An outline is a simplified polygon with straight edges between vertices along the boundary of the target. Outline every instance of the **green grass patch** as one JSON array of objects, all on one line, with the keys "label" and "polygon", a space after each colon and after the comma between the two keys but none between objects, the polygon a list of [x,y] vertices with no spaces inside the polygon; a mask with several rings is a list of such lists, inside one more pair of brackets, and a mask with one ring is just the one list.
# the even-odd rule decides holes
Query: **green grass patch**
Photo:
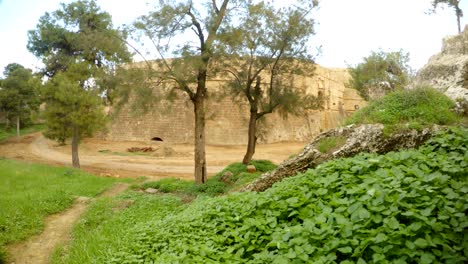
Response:
[{"label": "green grass patch", "polygon": [[262,193],[251,192],[235,193],[217,197],[201,197],[190,204],[161,218],[155,217],[146,222],[140,221],[126,233],[132,234],[129,240],[117,247],[104,251],[95,259],[107,259],[106,263],[436,263],[468,263],[466,231],[468,227],[468,155],[468,129],[453,129],[431,140],[418,150],[408,150],[381,155],[373,154],[361,154],[355,157],[330,161],[295,177],[288,178]]},{"label": "green grass patch", "polygon": [[406,90],[393,92],[378,100],[372,102],[366,107],[358,111],[345,121],[345,124],[358,124],[381,123],[385,125],[385,132],[388,134],[397,131],[408,129],[421,129],[435,124],[442,125],[446,125],[453,124],[459,121],[460,117],[455,114],[451,110],[455,105],[453,101],[437,90],[427,87],[420,87],[412,90]]},{"label": "green grass patch", "polygon": [[140,234],[133,232],[133,228],[141,224],[146,224],[149,219],[155,220],[162,218],[179,210],[184,207],[180,198],[172,195],[150,195],[132,192],[127,192],[117,197],[109,198],[100,198],[92,204],[82,219],[78,222],[73,231],[73,240],[69,246],[57,248],[52,259],[52,263],[62,264],[64,263],[75,264],[88,263],[106,263],[109,259],[108,253],[116,251],[130,243]]},{"label": "green grass patch", "polygon": [[347,139],[344,137],[328,137],[320,140],[317,144],[317,149],[322,153],[328,153],[337,148],[343,146],[346,142]]},{"label": "green grass patch", "polygon": [[193,181],[183,180],[175,178],[166,178],[156,181],[155,181],[143,183],[140,187],[144,189],[148,188],[152,188],[157,189],[161,192],[166,193],[175,192],[184,193],[188,192],[188,191],[193,184]]},{"label": "green grass patch", "polygon": [[[146,182],[139,187],[143,189],[150,188],[154,188],[164,193],[179,193],[193,195],[206,195],[213,196],[223,194],[233,190],[235,190],[259,177],[263,173],[275,169],[276,165],[269,161],[265,160],[254,160],[250,163],[256,167],[257,171],[253,173],[247,173],[247,166],[241,163],[234,163],[227,166],[224,170],[209,178],[205,184],[198,185],[191,181],[184,180],[173,178],[167,178],[152,182]],[[228,181],[223,181],[222,176],[228,171],[232,173],[232,175]]]},{"label": "green grass patch", "polygon": [[43,220],[45,216],[59,212],[70,206],[76,196],[86,196],[91,197],[96,195],[112,185],[117,180],[109,178],[100,178],[74,169],[53,167],[43,165],[33,164],[2,159],[0,165],[0,249],[7,243],[22,240],[41,231],[43,227]]},{"label": "green grass patch", "polygon": [[[5,128],[5,124],[0,124],[0,141],[4,140],[8,138],[16,136],[16,128],[14,127],[7,129]],[[23,135],[40,131],[45,129],[45,125],[43,124],[36,124],[24,128],[20,128],[20,135]]]}]

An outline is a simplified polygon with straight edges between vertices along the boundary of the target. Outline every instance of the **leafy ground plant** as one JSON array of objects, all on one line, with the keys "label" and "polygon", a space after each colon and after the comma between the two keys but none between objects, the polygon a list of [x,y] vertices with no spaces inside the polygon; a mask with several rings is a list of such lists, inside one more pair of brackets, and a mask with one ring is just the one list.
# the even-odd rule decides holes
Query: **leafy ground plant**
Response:
[{"label": "leafy ground plant", "polygon": [[450,110],[455,106],[453,101],[443,94],[432,88],[428,87],[419,87],[412,90],[405,90],[393,92],[382,98],[372,102],[366,107],[356,112],[355,114],[345,121],[346,124],[381,123],[385,125],[385,132],[388,133],[404,129],[419,129],[436,124],[445,125],[456,123],[460,118]]},{"label": "leafy ground plant", "polygon": [[0,248],[9,242],[21,240],[38,232],[43,228],[43,220],[45,216],[61,211],[70,206],[76,196],[86,196],[91,197],[96,195],[112,185],[116,180],[108,178],[99,178],[77,170],[25,163],[3,159],[0,164]]},{"label": "leafy ground plant", "polygon": [[418,149],[383,155],[362,154],[355,157],[327,162],[301,175],[284,180],[263,193],[235,193],[215,198],[201,197],[181,211],[164,217],[136,224],[132,230],[136,235],[122,247],[106,251],[106,263],[361,263],[468,263],[468,217],[468,130],[455,128],[429,141],[426,145]]}]

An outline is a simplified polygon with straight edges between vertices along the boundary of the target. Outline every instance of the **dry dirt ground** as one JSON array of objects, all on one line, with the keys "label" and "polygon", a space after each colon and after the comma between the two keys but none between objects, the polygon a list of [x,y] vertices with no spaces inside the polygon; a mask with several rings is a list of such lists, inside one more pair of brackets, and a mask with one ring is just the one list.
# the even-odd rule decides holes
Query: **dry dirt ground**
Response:
[{"label": "dry dirt ground", "polygon": [[[135,177],[144,176],[153,179],[171,176],[180,178],[193,179],[193,146],[186,144],[171,144],[164,142],[107,141],[91,138],[83,141],[79,150],[80,162],[83,170],[99,175],[117,177]],[[16,159],[61,166],[71,166],[71,150],[70,145],[58,146],[56,142],[47,139],[40,133],[35,133],[18,138],[12,138],[0,143],[0,156]],[[221,146],[207,145],[206,154],[209,175],[215,174],[231,163],[241,161],[245,150],[245,145],[233,146]],[[278,164],[292,155],[301,151],[305,144],[294,142],[284,142],[272,144],[258,144],[254,159],[268,159]],[[154,153],[137,154],[126,152],[129,147],[151,147],[158,150]]]},{"label": "dry dirt ground", "polygon": [[[60,213],[49,216],[45,219],[45,227],[43,232],[24,241],[7,246],[7,251],[10,258],[7,263],[16,264],[45,264],[49,263],[49,259],[55,248],[60,244],[64,244],[70,240],[70,230],[72,229],[73,225],[87,209],[89,198],[85,197],[78,197],[70,208]],[[122,192],[129,186],[125,184],[117,184],[99,196],[107,197],[114,196]]]}]

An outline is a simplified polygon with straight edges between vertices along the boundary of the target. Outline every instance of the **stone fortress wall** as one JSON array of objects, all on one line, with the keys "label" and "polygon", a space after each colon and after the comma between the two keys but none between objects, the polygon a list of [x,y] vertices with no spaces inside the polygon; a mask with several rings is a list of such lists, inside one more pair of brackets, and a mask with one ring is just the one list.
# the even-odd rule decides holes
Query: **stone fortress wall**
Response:
[{"label": "stone fortress wall", "polygon": [[[357,91],[344,87],[350,76],[345,69],[330,69],[317,66],[312,76],[303,75],[294,77],[293,85],[306,94],[317,95],[321,93],[327,97],[323,110],[311,110],[305,111],[296,116],[290,115],[286,118],[275,112],[264,117],[259,127],[258,143],[271,143],[285,141],[297,141],[302,142],[310,140],[321,132],[338,126],[345,116],[350,114],[367,103],[355,92]],[[130,111],[130,107],[126,106],[116,115],[111,124],[105,137],[110,140],[121,140],[148,141],[154,137],[160,137],[164,142],[180,144],[193,144],[194,130],[194,121],[193,106],[186,95],[181,95],[172,102],[164,102],[154,107],[147,113],[143,115],[136,115]],[[238,145],[247,143],[248,120],[249,110],[247,103],[240,103],[230,97],[209,96],[206,106],[206,136],[207,144],[218,145]],[[211,96],[216,89],[221,89],[227,80],[220,78],[207,81],[208,90]]]}]

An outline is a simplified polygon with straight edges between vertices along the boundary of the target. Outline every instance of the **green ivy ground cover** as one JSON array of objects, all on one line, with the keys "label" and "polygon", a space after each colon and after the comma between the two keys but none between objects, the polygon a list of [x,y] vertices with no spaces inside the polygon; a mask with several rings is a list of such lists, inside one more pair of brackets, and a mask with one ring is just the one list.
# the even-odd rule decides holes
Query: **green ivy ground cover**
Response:
[{"label": "green ivy ground cover", "polygon": [[108,263],[360,263],[468,263],[468,130],[455,128],[435,138],[419,149],[381,155],[363,154],[355,157],[328,162],[301,175],[284,180],[263,193],[237,193],[215,198],[202,197],[179,212],[168,215],[162,218],[138,223],[132,230],[133,238],[124,246],[108,250],[104,261]]}]

